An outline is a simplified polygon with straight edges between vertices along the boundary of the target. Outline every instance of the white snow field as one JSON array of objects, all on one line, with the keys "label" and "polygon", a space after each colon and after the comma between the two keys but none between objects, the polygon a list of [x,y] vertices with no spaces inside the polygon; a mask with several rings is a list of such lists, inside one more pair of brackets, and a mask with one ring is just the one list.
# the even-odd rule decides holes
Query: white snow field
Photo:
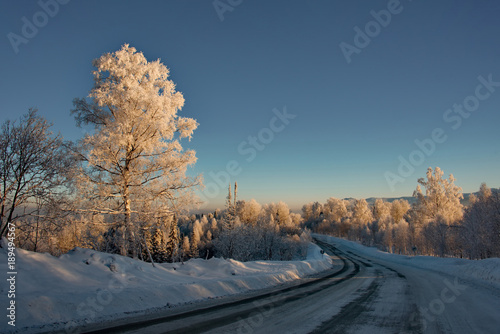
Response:
[{"label": "white snow field", "polygon": [[[310,244],[307,259],[300,261],[253,261],[244,263],[230,259],[213,258],[208,260],[192,259],[184,263],[156,264],[156,269],[149,263],[117,255],[104,253],[82,248],[76,248],[59,257],[17,249],[16,259],[17,274],[16,283],[16,316],[15,327],[8,325],[6,315],[0,323],[0,333],[29,333],[59,331],[73,332],[75,328],[85,325],[129,317],[136,317],[164,309],[181,308],[189,304],[241,294],[276,286],[318,273],[332,268],[332,262],[329,256],[321,254],[319,246]],[[7,294],[9,289],[7,280],[2,278],[0,285],[1,306],[5,313],[8,305]],[[0,264],[6,276],[7,270],[7,255],[6,248],[0,248]]]}]

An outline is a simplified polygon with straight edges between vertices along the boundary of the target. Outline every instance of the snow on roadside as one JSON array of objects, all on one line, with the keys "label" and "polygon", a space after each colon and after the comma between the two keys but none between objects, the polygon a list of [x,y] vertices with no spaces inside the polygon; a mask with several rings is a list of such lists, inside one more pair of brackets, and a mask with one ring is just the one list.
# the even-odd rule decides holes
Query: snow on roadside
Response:
[{"label": "snow on roadside", "polygon": [[311,235],[321,241],[342,245],[345,248],[350,248],[354,250],[359,254],[364,254],[368,256],[396,263],[439,272],[471,280],[478,280],[496,287],[500,289],[500,258],[492,258],[481,260],[472,260],[456,258],[441,258],[429,256],[411,256],[392,254],[379,250],[374,247],[367,247],[355,242],[339,238],[317,234]]},{"label": "snow on roadside", "polygon": [[[87,249],[77,248],[59,257],[17,249],[16,259],[17,273],[16,300],[17,311],[15,329],[5,321],[0,322],[0,332],[20,332],[24,333],[60,329],[66,329],[69,333],[78,325],[120,318],[143,311],[162,308],[170,308],[200,301],[234,295],[274,286],[308,276],[331,268],[333,264],[329,256],[321,254],[319,246],[310,243],[307,259],[300,261],[259,261],[243,262],[214,258],[208,260],[192,259],[183,264],[177,263],[157,264],[155,269],[148,263],[113,254],[103,253]],[[7,306],[7,281],[3,279],[0,284],[0,300],[5,310]],[[7,254],[5,248],[0,248],[0,266],[7,272]]]}]

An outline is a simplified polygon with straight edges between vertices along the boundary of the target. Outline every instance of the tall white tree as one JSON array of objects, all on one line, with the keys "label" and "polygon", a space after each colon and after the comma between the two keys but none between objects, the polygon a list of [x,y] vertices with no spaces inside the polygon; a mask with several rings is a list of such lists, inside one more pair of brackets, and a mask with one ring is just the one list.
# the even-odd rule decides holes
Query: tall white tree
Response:
[{"label": "tall white tree", "polygon": [[195,151],[191,150],[183,150],[179,139],[191,137],[198,124],[194,119],[178,116],[178,112],[184,105],[183,95],[175,90],[175,84],[169,79],[169,69],[158,60],[149,63],[142,53],[126,44],[119,51],[105,54],[92,62],[96,69],[93,73],[95,84],[89,95],[89,99],[75,99],[73,112],[78,125],[85,124],[93,126],[93,131],[85,135],[75,150],[82,162],[78,186],[81,196],[87,200],[88,210],[119,216],[120,226],[128,241],[121,249],[122,254],[127,253],[131,248],[134,256],[135,215],[139,213],[154,215],[156,219],[162,216],[167,216],[193,201],[192,194],[193,187],[200,184],[200,179],[186,176],[187,167],[196,163]]},{"label": "tall white tree", "polygon": [[[422,223],[426,223],[440,219],[448,224],[459,221],[463,215],[463,207],[460,201],[463,197],[462,193],[462,189],[454,184],[455,179],[451,173],[448,179],[443,179],[443,172],[438,166],[433,170],[429,167],[426,174],[427,180],[421,177],[418,181],[419,184],[413,194],[417,201],[414,208]],[[420,186],[425,187],[425,195],[422,191]]]},{"label": "tall white tree", "polygon": [[[409,220],[410,243],[422,254],[434,255],[438,255],[442,256],[452,250],[456,232],[452,230],[452,226],[456,226],[463,216],[463,207],[460,201],[463,197],[462,193],[462,189],[454,184],[455,179],[451,173],[448,180],[443,178],[444,173],[438,166],[434,169],[428,168],[426,175],[427,179],[421,178],[418,181],[419,184],[413,194],[416,200],[408,214]],[[422,190],[421,186],[425,189],[425,194]]]}]

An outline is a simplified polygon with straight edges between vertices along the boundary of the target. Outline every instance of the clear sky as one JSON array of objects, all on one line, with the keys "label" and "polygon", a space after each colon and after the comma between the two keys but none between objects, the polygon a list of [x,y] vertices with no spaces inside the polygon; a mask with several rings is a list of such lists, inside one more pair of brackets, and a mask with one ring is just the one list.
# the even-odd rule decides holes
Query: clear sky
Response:
[{"label": "clear sky", "polygon": [[[202,195],[208,201],[207,208],[222,207],[227,191],[226,179],[228,163],[232,182],[238,181],[240,199],[255,199],[261,203],[284,200],[295,210],[308,201],[324,201],[329,197],[387,197],[410,196],[428,167],[440,166],[446,174],[453,173],[464,192],[476,191],[482,181],[493,187],[499,187],[500,149],[500,4],[496,1],[299,1],[229,0],[211,1],[64,1],[57,8],[48,0],[45,11],[37,1],[1,1],[0,8],[1,47],[0,120],[15,118],[35,106],[66,139],[76,140],[83,134],[70,115],[73,98],[86,96],[92,87],[92,60],[107,52],[115,52],[126,42],[143,52],[149,60],[161,59],[171,71],[171,77],[187,101],[180,115],[196,118],[200,124],[191,142],[184,142],[184,147],[197,150],[198,161],[190,174],[203,173],[208,187]],[[426,146],[420,150],[414,140],[421,140]],[[470,111],[454,109],[465,103]],[[212,176],[219,175],[220,187]]]}]

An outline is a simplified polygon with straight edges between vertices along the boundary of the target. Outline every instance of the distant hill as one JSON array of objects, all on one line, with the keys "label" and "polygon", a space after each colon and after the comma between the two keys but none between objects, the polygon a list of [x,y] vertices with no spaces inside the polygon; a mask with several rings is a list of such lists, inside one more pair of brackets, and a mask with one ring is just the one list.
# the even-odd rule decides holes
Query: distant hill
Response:
[{"label": "distant hill", "polygon": [[[407,200],[412,205],[415,201],[416,203],[416,198],[412,197],[398,197],[394,198],[379,198],[387,202],[393,202],[394,200],[398,200],[402,199]],[[467,206],[469,205],[469,199],[471,194],[473,194],[477,196],[480,192],[475,192],[473,193],[463,193],[463,197],[464,197],[461,201],[462,205]],[[379,199],[376,197],[369,197],[371,198],[366,198],[367,203],[371,205],[373,205],[374,204],[376,199]],[[499,191],[500,189],[491,188],[492,191]],[[346,200],[350,200],[354,198],[345,198]]]},{"label": "distant hill", "polygon": [[[414,204],[412,203],[416,202],[416,198],[412,197],[396,197],[392,198],[379,198],[387,202],[392,202],[396,200],[407,200],[410,204]],[[374,204],[376,200],[376,199],[380,199],[376,197],[369,197],[371,198],[367,198],[366,200],[368,204]]]}]

